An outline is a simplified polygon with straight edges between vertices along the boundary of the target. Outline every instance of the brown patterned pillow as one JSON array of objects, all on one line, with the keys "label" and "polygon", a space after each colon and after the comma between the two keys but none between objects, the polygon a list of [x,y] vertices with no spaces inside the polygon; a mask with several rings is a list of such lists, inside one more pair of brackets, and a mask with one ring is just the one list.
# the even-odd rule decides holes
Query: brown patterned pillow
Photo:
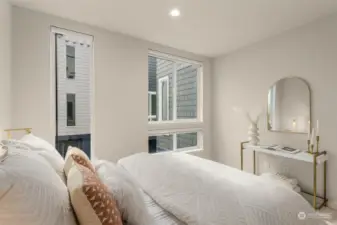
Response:
[{"label": "brown patterned pillow", "polygon": [[75,147],[72,147],[68,149],[65,159],[64,171],[67,177],[69,171],[75,164],[79,164],[84,166],[88,168],[93,172],[95,172],[94,166],[92,164],[89,158],[86,154],[86,153],[79,149]]},{"label": "brown patterned pillow", "polygon": [[93,172],[95,173],[95,170],[93,166],[90,161],[86,159],[80,155],[74,154],[73,154],[69,157],[73,157],[71,158],[77,163],[83,166],[88,168],[89,169]]},{"label": "brown patterned pillow", "polygon": [[99,179],[90,169],[79,164],[78,164],[70,169],[67,179],[67,184],[70,195],[71,201],[79,221],[80,225],[122,225],[121,215],[117,207],[115,199],[108,193],[106,187]]}]

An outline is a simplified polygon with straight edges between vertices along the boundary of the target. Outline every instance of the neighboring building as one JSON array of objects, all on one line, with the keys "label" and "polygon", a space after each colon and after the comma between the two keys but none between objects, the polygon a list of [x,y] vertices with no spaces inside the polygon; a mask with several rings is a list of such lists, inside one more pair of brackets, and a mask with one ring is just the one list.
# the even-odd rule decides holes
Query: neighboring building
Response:
[{"label": "neighboring building", "polygon": [[75,146],[81,148],[90,156],[91,148],[91,95],[90,72],[90,65],[92,54],[91,45],[86,43],[82,43],[76,40],[69,39],[63,35],[57,35],[56,40],[56,49],[57,99],[57,129],[56,146],[62,155],[65,155],[67,150],[68,146]]},{"label": "neighboring building", "polygon": [[[149,121],[168,121],[173,119],[173,75],[176,70],[176,99],[177,97],[176,106],[176,119],[197,119],[197,95],[198,73],[199,65],[187,63],[176,63],[169,60],[157,58],[153,56],[148,56],[148,66],[149,70],[148,79],[149,112],[148,117]],[[149,137],[149,151],[150,153],[162,151],[173,150],[173,135],[162,135],[164,136]],[[195,146],[197,143],[197,133],[189,133],[185,134],[177,134],[177,146],[182,149],[185,146]]]}]

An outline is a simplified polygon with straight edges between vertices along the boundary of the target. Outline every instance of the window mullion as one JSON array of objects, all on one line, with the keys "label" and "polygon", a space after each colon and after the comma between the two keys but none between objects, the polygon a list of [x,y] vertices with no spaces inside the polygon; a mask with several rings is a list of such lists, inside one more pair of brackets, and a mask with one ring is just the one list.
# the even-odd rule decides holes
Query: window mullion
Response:
[{"label": "window mullion", "polygon": [[173,136],[173,151],[176,151],[177,149],[177,133],[174,133]]},{"label": "window mullion", "polygon": [[172,105],[173,117],[173,121],[176,121],[177,119],[177,64],[178,63],[174,62],[173,71],[172,84],[173,82],[172,89],[172,96],[173,94],[172,99],[173,97],[172,101],[173,107]]},{"label": "window mullion", "polygon": [[150,119],[151,122],[152,120],[152,96],[149,92],[148,94],[148,103],[149,101],[148,108],[148,112]]}]

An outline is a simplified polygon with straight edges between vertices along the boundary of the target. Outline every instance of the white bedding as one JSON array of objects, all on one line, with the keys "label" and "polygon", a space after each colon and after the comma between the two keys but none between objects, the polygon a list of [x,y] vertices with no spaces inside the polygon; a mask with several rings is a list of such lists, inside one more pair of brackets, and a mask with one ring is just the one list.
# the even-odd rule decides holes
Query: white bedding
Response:
[{"label": "white bedding", "polygon": [[314,211],[309,204],[298,194],[283,186],[274,185],[273,183],[267,182],[261,178],[218,163],[181,153],[149,155],[150,154],[143,153],[120,159],[119,164],[125,168],[139,183],[146,193],[150,195],[160,206],[177,217],[180,220],[190,225],[305,225],[322,225],[326,223],[316,220],[299,220],[297,216],[299,212],[313,213]]},{"label": "white bedding", "polygon": [[159,206],[150,196],[143,192],[142,192],[145,202],[145,203],[150,215],[151,215],[154,220],[154,225],[186,225],[186,224],[180,221],[173,215]]}]

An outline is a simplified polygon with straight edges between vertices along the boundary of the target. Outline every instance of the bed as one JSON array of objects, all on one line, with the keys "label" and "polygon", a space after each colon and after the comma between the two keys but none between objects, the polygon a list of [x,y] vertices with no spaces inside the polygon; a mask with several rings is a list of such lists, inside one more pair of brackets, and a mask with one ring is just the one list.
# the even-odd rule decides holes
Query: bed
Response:
[{"label": "bed", "polygon": [[[139,153],[120,159],[117,164],[106,161],[102,163],[92,162],[94,173],[102,180],[109,178],[104,184],[111,187],[110,192],[115,199],[122,216],[124,225],[322,225],[326,223],[320,220],[303,218],[303,215],[314,214],[313,210],[309,203],[298,194],[290,189],[253,175],[221,164],[184,153],[173,153],[157,154]],[[26,130],[28,134],[21,139],[1,142],[9,149],[9,155],[0,162],[0,224],[15,225],[23,221],[30,225],[47,225],[93,225],[93,223],[83,223],[75,220],[77,209],[73,213],[74,203],[68,199],[69,179],[65,176],[74,166],[67,168],[70,164],[59,155],[54,147],[50,144]],[[119,194],[111,190],[117,187]],[[101,168],[103,164],[107,166],[105,171]],[[128,215],[124,214],[124,210],[128,210]],[[35,197],[37,189],[39,194]],[[297,218],[300,212],[301,218]],[[86,154],[80,150],[81,154]]]},{"label": "bed", "polygon": [[144,192],[142,192],[143,197],[147,208],[149,213],[154,220],[154,224],[159,225],[186,225],[186,223],[182,222],[169,212],[164,209],[158,204],[148,195]]},{"label": "bed", "polygon": [[322,220],[308,219],[301,220],[297,217],[299,213],[307,215],[314,212],[309,203],[300,195],[286,187],[269,182],[262,178],[215,162],[190,155],[182,153],[176,153],[152,155],[145,153],[141,153],[119,160],[118,164],[126,170],[138,182],[141,187],[160,207],[169,212],[176,217],[182,222],[187,224],[210,225],[228,224],[231,225],[242,224],[253,225],[288,225],[311,224],[316,225],[325,224]]}]

